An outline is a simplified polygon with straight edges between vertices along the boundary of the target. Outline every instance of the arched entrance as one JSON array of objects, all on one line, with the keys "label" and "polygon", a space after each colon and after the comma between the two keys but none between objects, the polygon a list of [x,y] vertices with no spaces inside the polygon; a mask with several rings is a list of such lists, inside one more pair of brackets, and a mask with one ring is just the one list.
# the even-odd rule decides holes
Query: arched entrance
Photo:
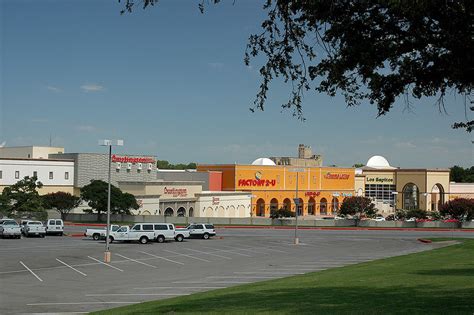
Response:
[{"label": "arched entrance", "polygon": [[433,186],[430,194],[431,200],[431,211],[439,211],[440,208],[443,203],[444,205],[445,199],[445,192],[443,186],[438,183]]},{"label": "arched entrance", "polygon": [[275,210],[275,211],[278,210],[278,200],[276,198],[272,198],[274,199],[271,199],[270,204],[270,211]]},{"label": "arched entrance", "polygon": [[225,210],[223,206],[219,206],[217,210],[217,217],[226,217],[225,212]]},{"label": "arched entrance", "polygon": [[333,215],[334,214],[336,214],[339,210],[339,201],[337,197],[333,197],[331,204],[332,208]]},{"label": "arched entrance", "polygon": [[419,190],[418,186],[412,183],[407,183],[404,187],[402,191],[403,199],[402,204],[403,202],[403,209],[408,210],[419,209]]},{"label": "arched entrance", "polygon": [[164,216],[174,216],[174,211],[171,207],[169,207],[167,208],[166,209],[164,213]]},{"label": "arched entrance", "polygon": [[249,213],[248,211],[246,214],[246,211],[245,206],[241,205],[240,204],[237,208],[237,216],[240,217],[248,217]]},{"label": "arched entrance", "polygon": [[213,208],[211,207],[207,207],[205,211],[205,216],[208,217],[214,217]]},{"label": "arched entrance", "polygon": [[177,216],[180,217],[184,217],[186,215],[186,211],[184,207],[180,207],[177,211]]},{"label": "arched entrance", "polygon": [[303,215],[303,211],[304,203],[303,199],[299,198],[298,197],[298,201],[296,205],[295,203],[295,207],[297,207],[297,210],[298,216],[302,216]]},{"label": "arched entrance", "polygon": [[322,215],[326,215],[327,213],[327,200],[326,198],[322,198],[320,201],[320,214]]},{"label": "arched entrance", "polygon": [[285,198],[283,202],[283,209],[287,210],[291,210],[291,200],[289,198]]},{"label": "arched entrance", "polygon": [[193,217],[194,215],[193,211],[194,213],[194,211],[193,207],[190,207],[189,212],[189,217]]},{"label": "arched entrance", "polygon": [[260,197],[257,201],[256,206],[256,216],[265,216],[265,201],[261,198]]},{"label": "arched entrance", "polygon": [[308,215],[315,215],[315,199],[312,197],[311,197],[308,202]]},{"label": "arched entrance", "polygon": [[236,208],[232,205],[228,207],[228,217],[236,217],[235,209]]}]

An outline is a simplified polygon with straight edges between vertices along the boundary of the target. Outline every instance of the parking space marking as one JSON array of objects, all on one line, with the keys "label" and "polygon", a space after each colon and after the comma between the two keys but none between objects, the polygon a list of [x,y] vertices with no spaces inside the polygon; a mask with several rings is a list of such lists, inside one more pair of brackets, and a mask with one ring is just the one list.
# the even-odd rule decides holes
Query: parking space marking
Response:
[{"label": "parking space marking", "polygon": [[157,267],[146,263],[141,261],[130,258],[127,257],[120,254],[114,254],[116,255],[123,258],[128,260],[131,261],[147,266],[154,268],[158,268]]},{"label": "parking space marking", "polygon": [[184,263],[176,261],[163,257],[152,254],[147,252],[139,251],[139,252],[150,256],[153,257],[165,260],[171,262],[182,265],[184,265]]},{"label": "parking space marking", "polygon": [[192,249],[188,248],[185,248],[185,250],[191,251],[195,252],[209,255],[218,257],[230,260],[232,260],[232,258],[216,254],[209,252],[205,252]]},{"label": "parking space marking", "polygon": [[[285,253],[285,254],[288,253],[284,251],[271,248],[271,246],[266,245],[265,247],[261,247],[261,249],[263,249],[276,252]],[[250,249],[254,249],[259,250],[259,249],[254,247],[240,244],[239,246],[244,247],[246,247]]]},{"label": "parking space marking", "polygon": [[235,250],[246,251],[254,253],[259,253],[264,254],[266,253],[263,253],[259,250],[254,250],[243,248],[231,247],[233,246],[220,245],[220,246],[228,248],[235,248]]},{"label": "parking space marking", "polygon": [[[182,287],[182,286],[178,288],[181,289],[219,289],[226,288],[222,286],[206,287]],[[133,288],[137,290],[160,289],[178,289],[175,287],[145,287],[143,288]]]},{"label": "parking space marking", "polygon": [[114,269],[119,271],[122,272],[123,272],[123,270],[111,265],[111,264],[106,263],[99,260],[90,256],[86,256],[89,258],[99,263],[107,266]]},{"label": "parking space marking", "polygon": [[75,271],[84,276],[86,276],[88,275],[84,273],[71,266],[57,258],[56,259],[56,260],[66,266]]},{"label": "parking space marking", "polygon": [[42,282],[44,281],[29,268],[21,261],[19,261],[21,265],[22,265],[32,274],[41,282]]},{"label": "parking space marking", "polygon": [[234,250],[228,250],[216,248],[213,248],[205,246],[201,246],[201,247],[209,249],[212,249],[219,252],[226,252],[233,253],[237,255],[248,257],[253,257],[253,256],[246,254],[241,253]]},{"label": "parking space marking", "polygon": [[[253,283],[249,281],[215,281],[213,282],[206,282],[204,283],[211,284],[242,284]],[[177,281],[172,283],[181,284],[198,284],[198,283],[202,284],[204,282],[200,281]]]},{"label": "parking space marking", "polygon": [[196,257],[189,255],[185,254],[172,251],[168,250],[164,250],[164,251],[174,254],[184,256],[198,260],[206,262],[211,262],[211,261],[197,257]]},{"label": "parking space marking", "polygon": [[87,297],[91,297],[110,296],[179,296],[188,295],[191,293],[129,293],[119,293],[115,294],[88,294],[84,295]]},{"label": "parking space marking", "polygon": [[280,278],[277,276],[208,276],[207,278],[226,279],[269,279]]},{"label": "parking space marking", "polygon": [[30,306],[42,306],[61,305],[87,305],[106,304],[136,304],[141,302],[125,302],[119,301],[99,302],[89,302],[85,301],[87,302],[70,302],[50,303],[30,303],[25,305]]}]

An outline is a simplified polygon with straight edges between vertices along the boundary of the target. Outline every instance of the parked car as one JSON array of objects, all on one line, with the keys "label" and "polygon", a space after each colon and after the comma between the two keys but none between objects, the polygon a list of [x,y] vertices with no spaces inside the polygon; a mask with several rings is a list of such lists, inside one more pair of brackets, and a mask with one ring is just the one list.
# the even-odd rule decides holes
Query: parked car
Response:
[{"label": "parked car", "polygon": [[417,219],[413,217],[411,218],[405,219],[405,222],[415,222],[416,220]]},{"label": "parked car", "polygon": [[[85,237],[92,237],[93,239],[94,240],[105,239],[106,235],[106,229],[105,227],[100,229],[96,228],[87,228],[84,234]],[[121,227],[118,225],[111,225],[110,228],[110,232],[114,232],[118,230]]]},{"label": "parked car", "polygon": [[7,236],[12,238],[16,238],[20,239],[21,237],[21,229],[17,222],[15,220],[11,219],[3,219],[1,220],[0,221],[0,235],[3,239]]},{"label": "parked car", "polygon": [[32,235],[43,237],[45,237],[46,233],[46,228],[41,221],[25,220],[27,221],[22,221],[21,230],[22,234],[28,237]]},{"label": "parked car", "polygon": [[203,223],[193,223],[189,225],[185,228],[190,231],[190,237],[199,237],[204,239],[208,239],[212,236],[216,235],[215,229],[213,224]]},{"label": "parked car", "polygon": [[158,243],[162,243],[166,241],[167,240],[171,240],[173,239],[179,242],[182,242],[185,238],[189,238],[190,236],[190,231],[186,229],[179,229],[174,226],[174,224],[164,223],[155,223],[154,226],[155,234],[155,238]]},{"label": "parked car", "polygon": [[378,216],[372,219],[371,220],[379,222],[383,221],[387,221],[386,220],[383,216]]},{"label": "parked car", "polygon": [[46,223],[46,234],[54,234],[62,236],[64,232],[64,223],[62,219],[49,219]]},{"label": "parked car", "polygon": [[174,224],[166,223],[137,223],[131,229],[127,226],[122,226],[116,231],[112,231],[110,234],[110,241],[138,241],[142,244],[146,244],[150,241],[155,240],[161,244],[167,240],[175,240],[180,242],[189,237],[189,231],[185,230],[176,230]]}]

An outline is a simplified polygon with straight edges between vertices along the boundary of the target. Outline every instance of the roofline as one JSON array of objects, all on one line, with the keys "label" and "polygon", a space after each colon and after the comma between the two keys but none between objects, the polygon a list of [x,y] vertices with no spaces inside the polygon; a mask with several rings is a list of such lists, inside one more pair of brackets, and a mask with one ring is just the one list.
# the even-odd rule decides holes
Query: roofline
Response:
[{"label": "roofline", "polygon": [[28,161],[44,161],[61,162],[74,162],[74,160],[72,159],[52,159],[30,158],[6,158],[0,157],[0,160],[14,160],[21,161],[19,160]]}]

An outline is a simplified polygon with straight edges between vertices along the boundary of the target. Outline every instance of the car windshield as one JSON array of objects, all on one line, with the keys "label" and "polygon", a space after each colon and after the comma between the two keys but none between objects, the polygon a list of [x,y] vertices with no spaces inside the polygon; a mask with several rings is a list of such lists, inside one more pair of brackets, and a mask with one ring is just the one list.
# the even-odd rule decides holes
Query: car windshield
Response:
[{"label": "car windshield", "polygon": [[126,232],[127,231],[127,227],[122,227],[118,229],[117,232]]},{"label": "car windshield", "polygon": [[19,225],[15,222],[17,221],[9,220],[8,221],[4,221],[3,224],[4,225]]},{"label": "car windshield", "polygon": [[32,221],[34,222],[29,222],[28,225],[42,225],[42,223],[38,221]]}]

